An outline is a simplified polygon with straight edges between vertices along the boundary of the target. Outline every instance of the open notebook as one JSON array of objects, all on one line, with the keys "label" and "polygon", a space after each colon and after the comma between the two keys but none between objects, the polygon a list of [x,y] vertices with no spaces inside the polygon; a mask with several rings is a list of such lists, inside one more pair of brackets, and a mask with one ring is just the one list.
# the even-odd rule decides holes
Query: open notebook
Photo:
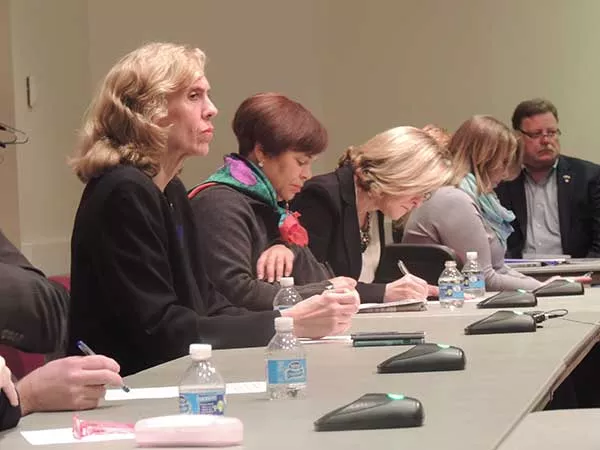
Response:
[{"label": "open notebook", "polygon": [[399,301],[383,303],[365,303],[360,305],[358,313],[372,313],[395,312],[421,311],[426,309],[426,300],[405,299]]}]

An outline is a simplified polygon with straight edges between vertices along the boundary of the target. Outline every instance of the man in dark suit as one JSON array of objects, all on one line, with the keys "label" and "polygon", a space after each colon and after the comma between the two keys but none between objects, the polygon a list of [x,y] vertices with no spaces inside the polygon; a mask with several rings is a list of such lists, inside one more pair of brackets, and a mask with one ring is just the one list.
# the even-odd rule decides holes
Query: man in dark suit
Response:
[{"label": "man in dark suit", "polygon": [[502,204],[515,213],[516,219],[512,224],[515,230],[508,240],[507,257],[520,258],[525,254],[540,255],[566,254],[575,257],[600,257],[600,166],[577,158],[561,155],[559,139],[561,132],[558,126],[558,115],[556,107],[549,101],[542,99],[522,101],[516,108],[512,117],[512,127],[522,135],[524,147],[523,170],[517,179],[499,184],[496,191]]},{"label": "man in dark suit", "polygon": [[47,279],[44,273],[30,263],[27,259],[6,237],[0,229],[0,343],[28,352],[49,354],[54,353],[64,353],[66,346],[66,337],[69,294],[63,286]]}]

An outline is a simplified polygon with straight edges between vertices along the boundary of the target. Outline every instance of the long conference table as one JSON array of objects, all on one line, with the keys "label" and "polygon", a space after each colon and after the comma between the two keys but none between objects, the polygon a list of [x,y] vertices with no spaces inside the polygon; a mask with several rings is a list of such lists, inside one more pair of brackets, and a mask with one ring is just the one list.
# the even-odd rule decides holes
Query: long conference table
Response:
[{"label": "long conference table", "polygon": [[564,263],[553,265],[546,265],[535,267],[516,267],[515,270],[539,280],[543,281],[553,276],[558,275],[572,277],[582,276],[587,273],[591,272],[592,284],[595,285],[600,284],[600,259],[596,258],[592,258],[588,259],[576,259],[571,263]]},{"label": "long conference table", "polygon": [[[464,327],[495,310],[478,310],[473,303],[467,303],[463,309],[452,311],[442,309],[433,302],[425,312],[359,314],[353,322],[352,331],[426,331],[426,341],[458,346],[464,350],[467,360],[466,370],[462,371],[403,374],[377,374],[377,363],[409,348],[400,346],[353,348],[348,342],[306,343],[308,362],[308,396],[301,400],[267,401],[264,393],[228,395],[226,414],[241,419],[244,424],[244,449],[278,450],[353,449],[501,449],[556,448],[538,446],[539,440],[527,436],[532,430],[539,433],[542,428],[549,442],[557,442],[551,435],[565,429],[580,430],[582,426],[569,428],[565,423],[579,423],[582,415],[589,419],[584,424],[596,430],[600,414],[591,415],[586,411],[541,411],[552,396],[552,392],[600,338],[600,289],[588,288],[584,296],[540,298],[537,310],[569,308],[567,319],[548,320],[534,333],[468,336],[464,334]],[[396,393],[418,398],[422,403],[425,413],[425,425],[417,428],[315,432],[313,423],[318,417],[369,392]],[[176,398],[106,401],[97,409],[78,413],[82,419],[133,422],[143,418],[177,413],[178,403]],[[212,359],[228,383],[265,380],[264,348],[215,351]],[[18,427],[0,434],[0,449],[17,450],[34,448],[21,435],[22,431],[71,427],[73,412],[35,413],[23,418]],[[126,382],[131,388],[175,386],[190,361],[186,356],[126,378]],[[135,440],[51,445],[49,449],[136,449]],[[577,449],[577,438],[572,436],[569,441],[570,449]],[[600,448],[600,432],[598,438],[596,448]],[[563,423],[560,429],[553,425]]]}]

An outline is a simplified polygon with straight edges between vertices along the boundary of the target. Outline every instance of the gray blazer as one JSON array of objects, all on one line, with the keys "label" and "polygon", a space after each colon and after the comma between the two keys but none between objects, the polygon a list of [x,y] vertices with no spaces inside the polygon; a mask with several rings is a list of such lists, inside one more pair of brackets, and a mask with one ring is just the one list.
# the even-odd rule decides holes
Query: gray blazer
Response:
[{"label": "gray blazer", "polygon": [[504,249],[493,231],[485,222],[475,201],[465,192],[455,187],[442,187],[435,192],[430,199],[426,201],[418,208],[412,212],[405,228],[402,242],[416,244],[441,244],[452,248],[464,263],[467,251],[477,251],[479,263],[483,271],[487,290],[492,291],[523,289],[535,289],[542,283],[511,269],[504,264]]}]

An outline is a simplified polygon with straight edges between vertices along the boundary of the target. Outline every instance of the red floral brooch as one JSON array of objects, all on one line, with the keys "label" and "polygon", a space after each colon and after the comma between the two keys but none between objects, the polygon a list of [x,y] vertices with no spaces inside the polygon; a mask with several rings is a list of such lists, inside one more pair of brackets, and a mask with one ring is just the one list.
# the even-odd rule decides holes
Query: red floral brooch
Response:
[{"label": "red floral brooch", "polygon": [[283,221],[279,226],[281,237],[285,242],[303,247],[307,246],[309,241],[308,234],[305,228],[300,223],[298,220],[301,214],[297,212],[287,213]]}]

